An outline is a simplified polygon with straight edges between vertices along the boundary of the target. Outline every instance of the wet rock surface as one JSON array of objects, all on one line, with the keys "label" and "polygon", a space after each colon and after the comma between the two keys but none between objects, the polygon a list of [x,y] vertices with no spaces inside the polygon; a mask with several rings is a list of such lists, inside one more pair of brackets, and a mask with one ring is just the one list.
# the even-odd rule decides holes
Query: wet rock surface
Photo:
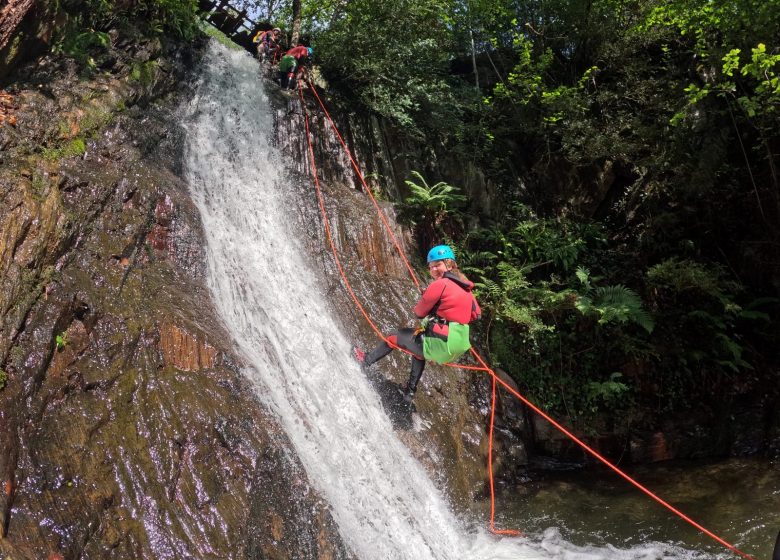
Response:
[{"label": "wet rock surface", "polygon": [[[197,213],[177,172],[179,147],[169,111],[185,86],[199,49],[171,50],[158,43],[128,41],[115,34],[112,63],[94,77],[80,77],[73,63],[50,56],[22,69],[8,87],[17,102],[16,127],[0,127],[0,364],[6,386],[0,391],[0,527],[0,553],[5,558],[349,558],[326,506],[309,486],[303,470],[273,417],[259,405],[240,373],[241,366],[222,325],[217,321],[205,287],[201,229]],[[151,64],[144,80],[132,78],[138,64]]]}]

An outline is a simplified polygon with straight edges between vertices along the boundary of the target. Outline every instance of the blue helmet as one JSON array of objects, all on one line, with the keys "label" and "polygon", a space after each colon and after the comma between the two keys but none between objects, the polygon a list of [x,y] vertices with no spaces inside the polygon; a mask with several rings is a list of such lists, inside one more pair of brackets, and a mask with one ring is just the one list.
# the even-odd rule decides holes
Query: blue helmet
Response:
[{"label": "blue helmet", "polygon": [[308,52],[308,56],[311,57],[313,54],[313,49],[310,47],[308,47],[307,52]]},{"label": "blue helmet", "polygon": [[455,260],[455,256],[453,250],[447,245],[439,245],[432,248],[428,253],[427,258],[427,262],[430,263],[436,261],[447,259]]}]

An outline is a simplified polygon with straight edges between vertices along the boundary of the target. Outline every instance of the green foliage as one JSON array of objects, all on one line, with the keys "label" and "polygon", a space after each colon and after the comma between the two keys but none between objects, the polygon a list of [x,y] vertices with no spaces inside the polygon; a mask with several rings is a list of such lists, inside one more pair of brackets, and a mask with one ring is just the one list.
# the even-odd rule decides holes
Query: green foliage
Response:
[{"label": "green foliage", "polygon": [[758,310],[773,303],[770,297],[752,302],[746,310],[737,301],[744,290],[739,284],[729,279],[719,267],[706,265],[688,260],[672,258],[651,267],[647,273],[648,287],[654,294],[655,303],[661,310],[662,319],[665,325],[679,325],[688,333],[684,340],[669,341],[670,350],[664,357],[674,364],[674,371],[686,372],[693,380],[703,371],[722,376],[753,368],[744,358],[748,352],[738,328],[741,321],[768,321],[769,315]]},{"label": "green foliage", "polygon": [[543,286],[535,286],[526,278],[532,267],[521,267],[505,262],[501,262],[495,267],[499,277],[491,278],[481,274],[477,288],[483,308],[495,321],[512,324],[514,328],[519,328],[530,336],[553,330],[552,326],[545,323],[543,314],[551,312],[560,306],[566,294],[557,294]]},{"label": "green foliage", "polygon": [[[459,251],[461,268],[477,279],[477,294],[485,316],[481,333],[490,349],[491,359],[528,387],[538,402],[553,411],[568,415],[572,421],[586,421],[588,417],[616,407],[624,409],[634,402],[632,385],[621,371],[625,364],[654,356],[641,336],[653,332],[654,322],[637,293],[621,284],[604,285],[604,278],[592,276],[584,263],[603,261],[605,242],[602,229],[593,224],[577,224],[565,219],[540,219],[524,205],[517,204],[509,206],[512,218],[499,221],[500,225],[470,233]],[[637,325],[642,331],[626,327],[628,323]]]},{"label": "green foliage", "polygon": [[56,335],[55,339],[56,349],[61,352],[68,344],[67,337],[66,333],[63,332]]},{"label": "green foliage", "polygon": [[154,60],[143,62],[137,62],[133,63],[129,77],[130,81],[138,84],[145,88],[148,88],[152,86],[156,80],[159,69],[159,61]]},{"label": "green foliage", "polygon": [[450,3],[442,0],[388,0],[380,3],[370,0],[355,0],[334,7],[329,26],[317,35],[315,44],[318,60],[327,79],[349,91],[362,105],[419,134],[422,129],[435,123],[439,126],[458,128],[459,103],[450,86],[446,73],[449,62],[450,32],[443,23],[451,7]]},{"label": "green foliage", "polygon": [[69,141],[63,145],[55,148],[47,148],[43,150],[42,154],[44,158],[50,161],[55,161],[72,157],[76,157],[84,154],[86,150],[86,144],[84,138],[76,138]]},{"label": "green foliage", "polygon": [[486,228],[470,233],[469,244],[480,247],[487,257],[493,254],[493,260],[498,258],[525,263],[533,263],[533,267],[552,266],[568,273],[584,255],[589,245],[595,248],[600,247],[604,244],[603,234],[598,226],[591,224],[581,224],[563,219],[540,219],[525,204],[510,205],[508,211],[511,216],[504,220],[501,227]]},{"label": "green foliage", "polygon": [[585,293],[580,294],[575,304],[576,308],[584,315],[594,315],[598,317],[598,324],[604,324],[615,321],[620,323],[633,322],[645,329],[649,334],[653,331],[654,323],[651,317],[644,308],[642,301],[634,291],[622,285],[604,286],[593,288],[591,285],[590,272],[586,269],[579,267],[576,272],[577,277],[585,289]]},{"label": "green foliage", "polygon": [[6,372],[2,369],[0,369],[0,390],[3,390],[7,384],[8,376]]},{"label": "green foliage", "polygon": [[660,288],[668,291],[675,296],[699,293],[718,300],[726,305],[730,302],[729,292],[739,288],[736,284],[726,279],[722,270],[718,267],[711,267],[689,260],[682,260],[678,258],[670,258],[648,269],[647,278],[651,288]]},{"label": "green foliage", "polygon": [[443,182],[439,182],[430,186],[418,171],[411,171],[412,175],[418,179],[419,183],[409,180],[404,181],[412,193],[405,199],[405,204],[417,210],[423,219],[431,218],[438,223],[447,215],[458,214],[457,205],[464,203],[467,198],[458,192],[458,188]]},{"label": "green foliage", "polygon": [[620,372],[615,372],[610,375],[608,380],[600,382],[596,381],[592,381],[587,384],[586,399],[591,412],[597,412],[602,405],[608,408],[614,408],[625,396],[630,390],[629,386],[621,381],[622,375]]},{"label": "green foliage", "polygon": [[461,231],[463,226],[461,207],[467,198],[460,193],[458,188],[441,181],[433,185],[429,185],[423,176],[418,171],[411,171],[417,182],[408,179],[405,184],[409,189],[409,194],[399,206],[399,212],[398,216],[401,221],[411,224],[414,228],[418,243],[423,247],[438,243],[445,239],[450,239]]},{"label": "green foliage", "polygon": [[140,0],[132,2],[125,2],[117,0],[61,0],[61,6],[69,16],[67,23],[55,41],[55,50],[74,58],[89,71],[96,71],[97,63],[95,57],[100,53],[106,53],[110,46],[110,38],[107,31],[113,27],[132,26],[140,25],[149,36],[164,36],[186,41],[192,40],[199,31],[200,22],[196,0]]},{"label": "green foliage", "polygon": [[65,32],[57,43],[53,46],[53,52],[64,54],[77,60],[83,66],[93,72],[96,68],[96,64],[92,54],[97,51],[105,52],[110,48],[111,42],[107,33],[90,29],[82,31],[77,24],[67,26]]},{"label": "green foliage", "polygon": [[419,181],[405,180],[410,193],[401,206],[400,218],[416,226],[421,245],[425,246],[434,240],[452,236],[460,228],[462,215],[460,208],[467,198],[459,193],[459,189],[444,182],[438,182],[430,186],[418,171],[411,171],[412,175]]},{"label": "green foliage", "polygon": [[135,15],[150,18],[152,29],[160,35],[170,34],[174,37],[187,41],[193,39],[199,28],[198,9],[196,0],[142,0],[137,4]]},{"label": "green foliage", "polygon": [[232,50],[243,50],[243,47],[239,46],[223,33],[212,25],[203,21],[201,28],[205,34],[215,39],[223,45]]},{"label": "green foliage", "polygon": [[678,124],[690,114],[693,108],[697,106],[709,95],[714,93],[727,100],[734,100],[750,119],[774,120],[780,104],[780,54],[767,54],[765,43],[760,43],[751,49],[751,59],[743,63],[741,59],[741,49],[733,48],[723,56],[721,71],[717,76],[701,85],[689,84],[685,89],[688,103],[685,109],[676,113],[671,120],[672,124]]},{"label": "green foliage", "polygon": [[674,30],[682,37],[690,38],[694,43],[695,48],[703,57],[720,59],[723,53],[724,45],[746,46],[756,39],[765,42],[777,38],[776,31],[780,21],[780,16],[776,2],[752,0],[721,0],[714,2],[707,0],[670,0],[651,4],[645,20],[639,28],[646,32],[655,26]]}]

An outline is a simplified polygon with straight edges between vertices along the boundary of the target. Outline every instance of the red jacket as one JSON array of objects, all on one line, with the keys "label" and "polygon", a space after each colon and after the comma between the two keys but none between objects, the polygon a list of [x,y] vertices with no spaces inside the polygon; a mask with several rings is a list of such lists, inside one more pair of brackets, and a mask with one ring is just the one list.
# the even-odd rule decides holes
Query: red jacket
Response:
[{"label": "red jacket", "polygon": [[289,50],[285,53],[285,56],[290,55],[294,57],[300,61],[301,58],[308,58],[308,48],[304,46],[299,45],[299,46],[294,47]]},{"label": "red jacket", "polygon": [[[463,324],[467,324],[481,316],[481,310],[472,292],[474,285],[471,281],[463,281],[451,272],[447,272],[428,286],[414,308],[415,315],[420,319],[432,314],[449,321],[453,321]],[[448,333],[448,327],[444,324],[435,324],[432,331],[445,337]]]}]

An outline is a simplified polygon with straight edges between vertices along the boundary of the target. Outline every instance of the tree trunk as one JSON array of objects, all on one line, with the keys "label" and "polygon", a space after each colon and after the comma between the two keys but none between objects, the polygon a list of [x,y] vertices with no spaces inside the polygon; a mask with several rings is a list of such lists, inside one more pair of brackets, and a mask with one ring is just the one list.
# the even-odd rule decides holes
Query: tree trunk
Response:
[{"label": "tree trunk", "polygon": [[478,69],[476,61],[475,47],[475,43],[473,35],[473,31],[469,28],[469,33],[471,44],[472,63],[475,81],[475,87],[478,94],[480,93],[480,89]]},{"label": "tree trunk", "polygon": [[297,45],[299,40],[301,24],[301,0],[293,0],[292,4],[293,20],[291,42],[290,46],[293,47]]},{"label": "tree trunk", "polygon": [[8,2],[0,11],[0,49],[4,48],[12,36],[14,32],[24,17],[35,4],[37,0],[8,0]]}]

